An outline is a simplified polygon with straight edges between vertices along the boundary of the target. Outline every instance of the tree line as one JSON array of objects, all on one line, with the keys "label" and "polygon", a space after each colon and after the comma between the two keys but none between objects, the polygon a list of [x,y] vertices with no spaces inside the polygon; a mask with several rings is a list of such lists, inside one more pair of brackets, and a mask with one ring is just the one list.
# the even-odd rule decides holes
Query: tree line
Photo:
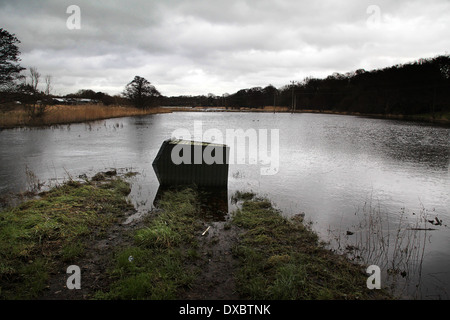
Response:
[{"label": "tree line", "polygon": [[[138,108],[145,109],[153,107],[158,104],[158,99],[161,95],[157,89],[147,80],[143,77],[137,76],[125,86],[124,91],[119,95],[112,96],[103,92],[96,92],[90,89],[82,89],[74,93],[60,97],[52,94],[53,80],[51,75],[46,75],[43,77],[36,67],[23,68],[20,64],[20,52],[18,46],[20,40],[13,34],[0,27],[0,109],[11,109],[18,105],[23,106],[32,120],[41,117],[45,112],[48,106],[53,104],[68,103],[73,103],[82,100],[86,100],[105,105],[117,104],[122,105],[133,105]],[[44,83],[44,89],[42,89],[42,83]]]},{"label": "tree line", "polygon": [[426,113],[450,112],[450,55],[441,55],[433,58],[423,59],[404,64],[400,64],[385,68],[368,71],[361,69],[345,74],[336,73],[323,79],[309,77],[298,83],[294,83],[281,89],[280,96],[280,103],[295,109],[332,110],[347,112],[357,112],[371,114],[402,114],[406,115]]},{"label": "tree line", "polygon": [[278,89],[272,85],[242,89],[232,94],[216,95],[161,97],[160,103],[169,106],[202,106],[207,107],[220,106],[228,108],[261,108],[266,106],[287,107],[293,110],[308,110],[321,111],[330,110],[340,112],[356,112],[370,114],[402,114],[406,115],[427,113],[450,112],[450,55],[447,54],[403,64],[398,64],[390,67],[368,71],[361,69],[343,74],[335,73],[325,78],[307,77],[301,81],[294,81]]},{"label": "tree line", "polygon": [[[127,84],[121,94],[112,96],[106,93],[86,89],[64,96],[68,98],[81,98],[90,99],[105,105],[118,104],[122,105],[127,104],[143,109],[159,106],[215,107],[238,108],[261,108],[266,106],[287,107],[293,110],[309,110],[322,111],[329,110],[341,112],[356,112],[368,114],[402,114],[406,115],[426,113],[450,113],[450,54],[445,54],[408,63],[395,65],[390,67],[368,71],[361,69],[343,74],[335,73],[325,78],[306,77],[301,81],[294,81],[278,89],[270,84],[265,87],[256,87],[240,90],[232,94],[227,93],[220,95],[211,94],[192,96],[187,95],[173,96],[164,96],[145,78],[137,76]],[[0,28],[0,106],[17,100],[28,106],[30,116],[38,116],[44,112],[45,106],[52,103],[52,78],[49,74],[44,77],[45,89],[40,91],[37,86],[43,79],[36,67],[30,67],[28,77],[23,74],[24,69],[20,64],[20,52],[17,46],[20,42],[15,36]]]}]

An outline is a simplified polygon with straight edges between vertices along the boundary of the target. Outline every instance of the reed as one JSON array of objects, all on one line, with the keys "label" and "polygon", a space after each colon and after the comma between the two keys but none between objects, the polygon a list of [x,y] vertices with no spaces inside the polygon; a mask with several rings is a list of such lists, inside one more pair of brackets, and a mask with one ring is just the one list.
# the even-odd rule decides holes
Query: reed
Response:
[{"label": "reed", "polygon": [[376,265],[381,268],[390,287],[398,295],[410,295],[408,288],[416,287],[414,295],[419,294],[423,260],[429,233],[436,229],[429,227],[430,213],[423,206],[420,210],[408,213],[404,207],[395,215],[390,215],[378,205],[374,204],[371,200],[367,200],[363,207],[355,212],[358,222],[346,230],[328,230],[331,240],[330,246],[335,250],[346,254],[351,260],[355,260],[365,265]]},{"label": "reed", "polygon": [[88,104],[84,105],[59,105],[49,106],[42,117],[35,119],[30,119],[25,109],[21,108],[5,111],[0,111],[0,128],[10,128],[28,126],[41,126],[72,123],[92,121],[111,118],[146,115],[151,114],[172,112],[170,110],[158,107],[144,110],[126,106],[117,106],[119,105],[108,106],[97,104]]}]

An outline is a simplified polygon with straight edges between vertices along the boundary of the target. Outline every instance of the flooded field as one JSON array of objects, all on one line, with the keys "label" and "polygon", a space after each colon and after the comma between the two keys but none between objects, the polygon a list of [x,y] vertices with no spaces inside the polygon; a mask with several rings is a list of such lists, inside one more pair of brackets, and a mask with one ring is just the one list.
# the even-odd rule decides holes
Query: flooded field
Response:
[{"label": "flooded field", "polygon": [[[330,247],[347,252],[352,257],[365,263],[379,265],[384,271],[383,282],[392,276],[397,276],[396,285],[404,297],[422,299],[448,299],[450,286],[450,256],[448,249],[450,234],[448,226],[450,219],[449,128],[416,123],[345,116],[313,114],[179,112],[128,118],[120,118],[89,123],[37,128],[12,129],[0,131],[0,195],[5,195],[58,183],[70,177],[78,179],[111,168],[139,173],[132,180],[131,199],[139,211],[131,219],[138,218],[152,208],[159,186],[152,163],[163,141],[181,129],[195,134],[197,129],[194,124],[202,123],[202,133],[211,132],[226,134],[227,130],[252,130],[257,133],[278,131],[277,147],[270,150],[277,151],[278,161],[269,163],[260,158],[254,163],[248,158],[242,163],[236,162],[229,165],[228,190],[221,194],[221,206],[228,201],[228,211],[235,209],[231,197],[235,191],[251,191],[269,198],[287,216],[302,213],[323,240],[330,241]],[[270,165],[276,169],[272,174],[261,174]],[[274,142],[268,137],[268,145]]]}]

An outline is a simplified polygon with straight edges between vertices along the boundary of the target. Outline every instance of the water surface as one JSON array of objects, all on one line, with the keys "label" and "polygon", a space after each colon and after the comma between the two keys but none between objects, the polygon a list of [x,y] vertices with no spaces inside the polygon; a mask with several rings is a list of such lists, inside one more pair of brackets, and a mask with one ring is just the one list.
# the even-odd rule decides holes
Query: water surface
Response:
[{"label": "water surface", "polygon": [[[269,197],[286,217],[302,212],[323,239],[334,241],[331,245],[345,247],[346,241],[357,243],[365,231],[374,229],[360,222],[369,215],[383,217],[381,233],[394,232],[396,224],[415,226],[419,217],[442,220],[443,225],[435,226],[425,221],[419,226],[436,229],[432,231],[417,231],[412,235],[403,235],[410,243],[419,247],[409,259],[417,268],[415,273],[408,271],[407,277],[413,284],[406,291],[407,296],[422,299],[448,299],[450,286],[450,232],[447,226],[450,222],[449,128],[416,123],[346,116],[314,114],[191,112],[181,112],[138,117],[113,119],[85,124],[75,124],[44,128],[4,130],[0,132],[0,194],[23,191],[34,181],[26,171],[34,173],[37,180],[53,183],[85,174],[89,176],[109,168],[116,168],[140,173],[134,177],[131,198],[139,210],[135,218],[151,209],[159,185],[151,165],[163,141],[171,136],[176,129],[184,128],[194,133],[194,121],[201,121],[203,130],[216,129],[225,134],[227,129],[241,129],[246,130],[279,129],[279,169],[276,175],[261,175],[260,169],[267,164],[230,164],[228,198],[237,190],[254,192]],[[419,290],[415,289],[415,283],[420,283]],[[392,248],[395,237],[390,238]]]}]

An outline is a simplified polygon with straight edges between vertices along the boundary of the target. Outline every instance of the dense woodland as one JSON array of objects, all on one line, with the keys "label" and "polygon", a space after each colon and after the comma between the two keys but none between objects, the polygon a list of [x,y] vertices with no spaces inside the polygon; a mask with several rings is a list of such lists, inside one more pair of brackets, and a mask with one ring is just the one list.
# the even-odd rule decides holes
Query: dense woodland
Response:
[{"label": "dense woodland", "polygon": [[257,108],[265,106],[283,106],[298,110],[304,109],[313,110],[330,110],[346,112],[357,112],[371,114],[406,114],[404,115],[427,113],[450,112],[450,55],[443,55],[432,58],[423,59],[413,62],[370,71],[361,69],[344,74],[335,73],[323,79],[309,77],[300,82],[295,82],[278,89],[271,85],[240,90],[232,95],[215,96],[211,94],[204,96],[189,96],[161,97],[160,104],[171,106],[225,106],[231,108],[240,107]]}]

